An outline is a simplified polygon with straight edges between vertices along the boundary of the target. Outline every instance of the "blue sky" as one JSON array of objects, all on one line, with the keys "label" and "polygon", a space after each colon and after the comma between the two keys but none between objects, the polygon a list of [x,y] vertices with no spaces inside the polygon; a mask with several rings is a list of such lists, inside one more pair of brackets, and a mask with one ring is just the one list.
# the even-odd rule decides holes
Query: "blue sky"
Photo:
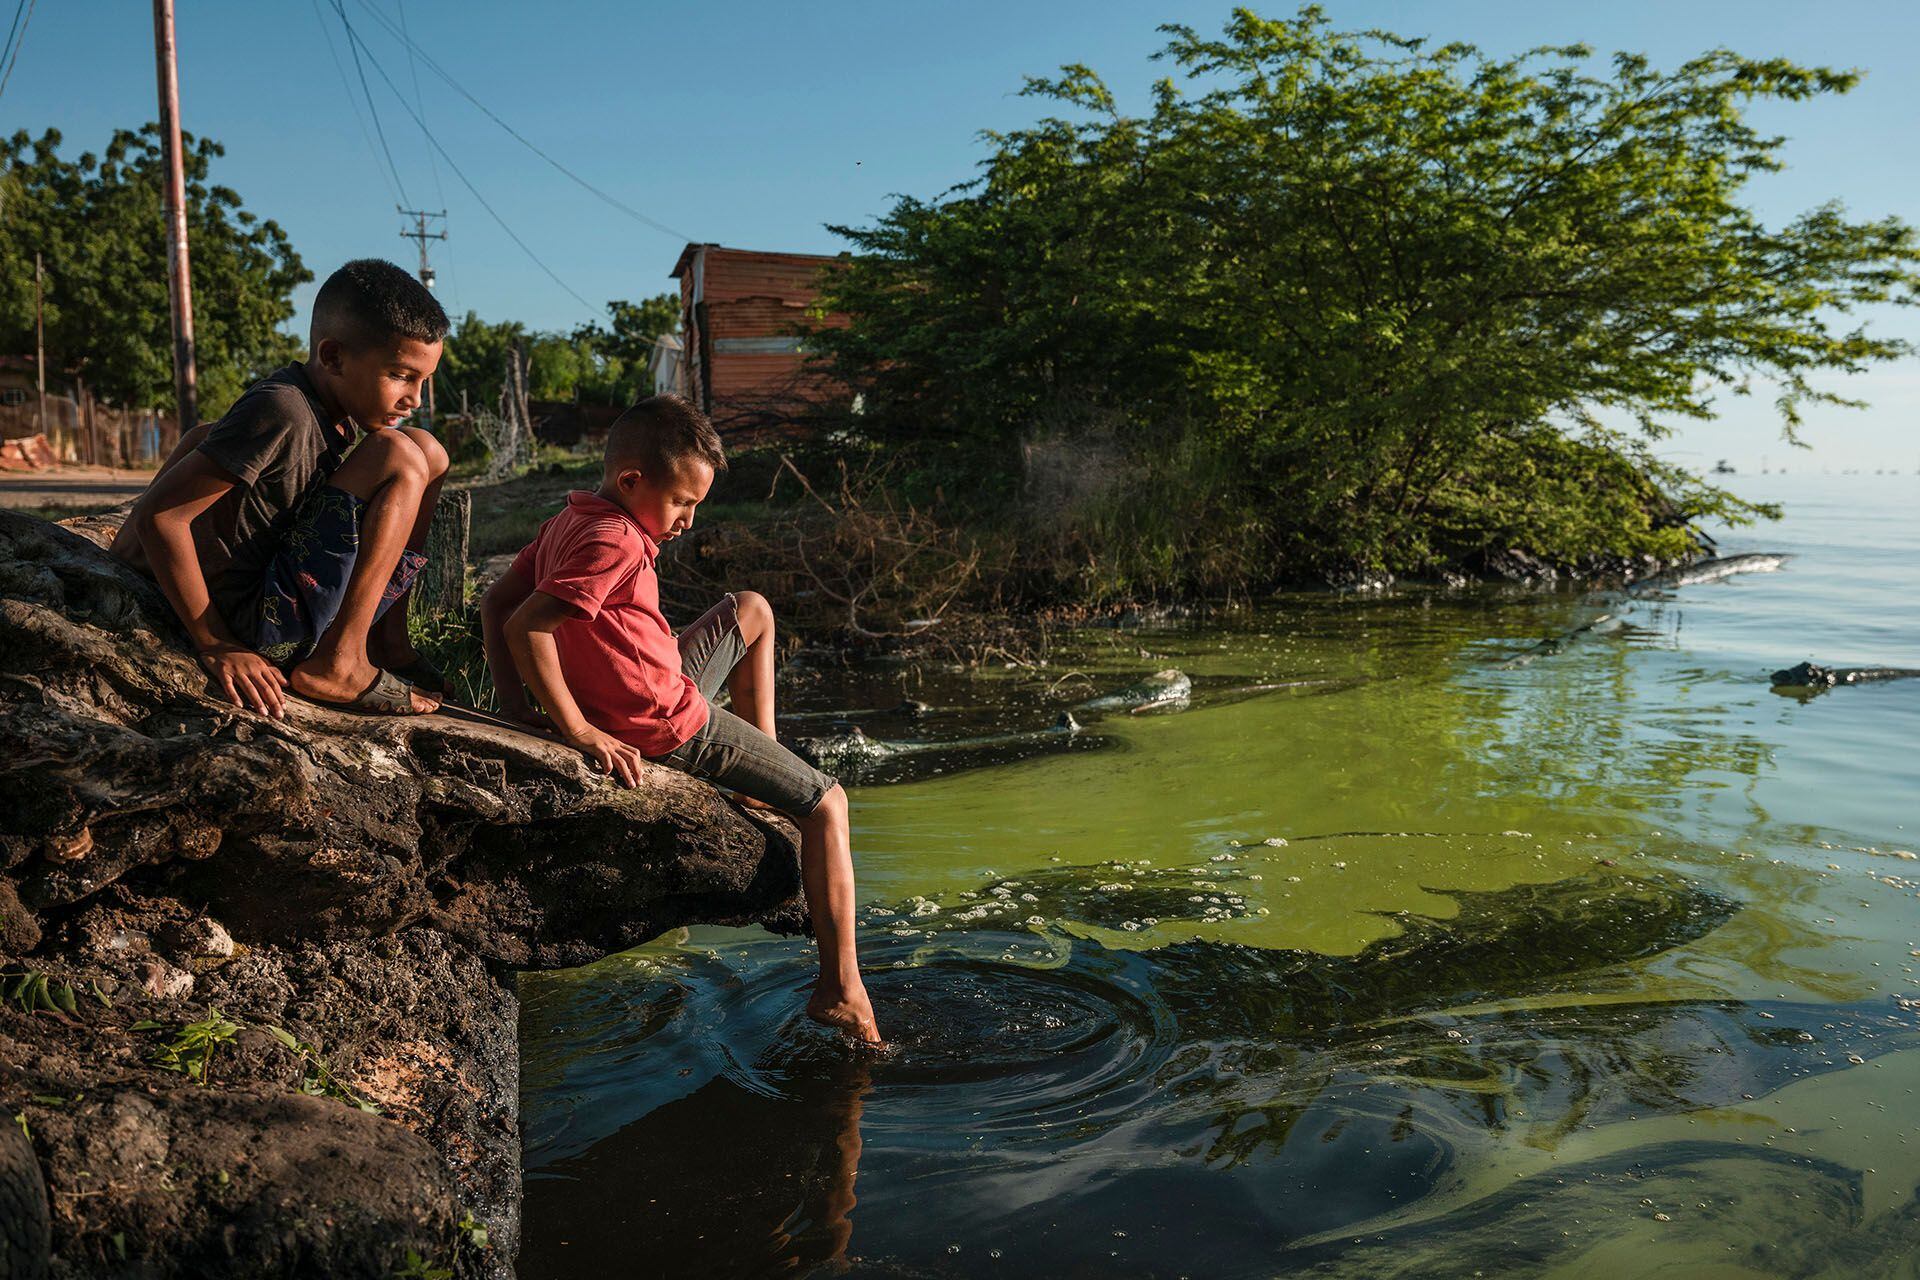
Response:
[{"label": "blue sky", "polygon": [[[549,168],[385,36],[368,7],[406,26],[436,61],[518,131],[621,202],[688,237],[748,247],[831,252],[843,247],[824,225],[871,221],[897,192],[927,197],[968,176],[984,152],[977,133],[1031,121],[1038,105],[1016,96],[1022,78],[1077,60],[1100,70],[1126,106],[1142,104],[1164,20],[1217,30],[1230,6],[1189,0],[1030,0],[1026,3],[629,3],[553,0],[538,8],[479,0],[342,0],[370,49],[467,176],[566,287],[531,263],[460,183],[370,66],[364,68],[409,205],[449,211],[450,240],[433,248],[448,309],[563,329],[591,317],[591,305],[663,291],[682,240],[629,219]],[[1759,125],[1790,136],[1786,171],[1756,183],[1752,199],[1770,219],[1837,197],[1855,214],[1920,219],[1920,171],[1912,138],[1920,113],[1920,4],[1862,0],[1816,5],[1759,0],[1618,0],[1606,6],[1491,0],[1331,0],[1336,22],[1474,42],[1495,53],[1571,41],[1642,51],[1667,64],[1716,45],[1867,71],[1863,86],[1844,98],[1762,108]],[[350,257],[375,254],[412,264],[387,170],[356,101],[355,71],[330,0],[183,0],[179,22],[183,125],[228,147],[216,174],[258,212],[280,220],[317,274]],[[155,114],[150,6],[133,0],[40,0],[0,111],[0,129],[60,127],[71,155]],[[1788,457],[1764,397],[1727,402],[1721,422],[1687,428],[1667,451],[1683,460],[1820,467],[1920,465],[1920,446],[1906,428],[1920,413],[1920,362],[1908,361],[1847,381],[1843,390],[1874,402],[1869,412],[1816,411],[1805,434],[1815,451]],[[1920,316],[1910,309],[1878,318],[1884,330],[1920,338]]]}]

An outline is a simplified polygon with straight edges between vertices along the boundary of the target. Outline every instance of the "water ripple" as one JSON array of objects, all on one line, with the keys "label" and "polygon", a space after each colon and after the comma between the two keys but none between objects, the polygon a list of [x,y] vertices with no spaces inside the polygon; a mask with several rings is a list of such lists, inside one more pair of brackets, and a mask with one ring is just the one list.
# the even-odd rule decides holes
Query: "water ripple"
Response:
[{"label": "water ripple", "polygon": [[[1176,1022],[1135,955],[1063,944],[1056,950],[1036,946],[1036,936],[980,931],[930,945],[896,940],[868,947],[868,988],[890,1041],[886,1050],[865,1055],[875,1101],[869,1116],[906,1116],[914,1126],[949,1123],[985,1128],[1022,1127],[1124,1105],[1145,1091],[1176,1043]],[[792,1098],[842,1070],[849,1056],[863,1052],[805,1018],[807,968],[796,964],[764,967],[733,992],[716,1029],[721,1038],[722,1074],[741,1086],[767,1096]]]}]

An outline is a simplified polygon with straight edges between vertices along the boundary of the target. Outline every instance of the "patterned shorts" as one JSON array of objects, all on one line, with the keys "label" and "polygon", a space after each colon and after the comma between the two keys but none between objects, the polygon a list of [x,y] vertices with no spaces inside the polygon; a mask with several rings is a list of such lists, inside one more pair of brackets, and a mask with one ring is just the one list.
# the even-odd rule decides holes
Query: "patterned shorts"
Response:
[{"label": "patterned shorts", "polygon": [[[267,568],[255,634],[255,648],[283,670],[308,658],[338,614],[357,559],[360,527],[366,504],[360,497],[331,485],[320,485],[304,500],[281,547]],[[378,618],[404,594],[427,559],[421,552],[406,549],[385,588],[375,613]]]}]

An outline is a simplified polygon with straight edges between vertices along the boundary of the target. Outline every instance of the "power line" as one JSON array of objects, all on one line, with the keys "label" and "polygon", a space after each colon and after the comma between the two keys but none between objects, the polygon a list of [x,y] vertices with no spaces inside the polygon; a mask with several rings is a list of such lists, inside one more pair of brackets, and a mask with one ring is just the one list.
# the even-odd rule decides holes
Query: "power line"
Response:
[{"label": "power line", "polygon": [[359,42],[348,22],[342,0],[332,0],[333,7],[347,30],[350,52],[372,120],[374,130],[379,140],[380,147],[399,193],[401,204],[410,204],[398,169],[395,164],[381,124],[378,110],[371,97],[359,56]]},{"label": "power line", "polygon": [[[408,28],[404,0],[395,0],[404,42],[408,48],[409,70],[416,106],[423,121],[425,117],[424,99],[418,76],[418,66]],[[444,210],[446,206],[443,186],[438,171],[438,163],[430,144],[426,151],[438,201]],[[460,295],[457,270],[450,246],[443,255],[447,265],[452,294],[457,305]]]},{"label": "power line", "polygon": [[[424,103],[417,72],[417,63],[414,53],[414,46],[407,31],[404,0],[395,0],[400,19],[402,38],[408,49],[409,70],[414,93],[415,103],[421,119],[425,119]],[[430,147],[427,152],[438,196],[444,207],[445,201],[433,153]]]},{"label": "power line", "polygon": [[334,0],[350,43],[359,48],[401,105],[415,120],[430,144],[448,164],[454,174],[515,244],[557,285],[596,315],[600,310],[558,276],[511,227],[460,168],[445,148],[427,127],[423,118],[413,111],[378,61],[368,49],[344,14],[344,8]]},{"label": "power line", "polygon": [[644,225],[684,242],[691,241],[693,237],[652,218],[604,191],[544,151],[501,118],[456,80],[427,53],[412,42],[403,29],[398,29],[366,0],[360,0],[361,6],[407,46],[411,57],[416,54],[438,76],[512,137],[552,167],[599,199]]},{"label": "power line", "polygon": [[5,88],[24,42],[27,27],[30,21],[37,0],[26,0],[24,18],[19,5],[16,6],[15,27],[9,33],[4,72],[0,72],[0,95],[4,95]]},{"label": "power line", "polygon": [[402,197],[385,170],[381,168],[372,135],[368,128],[367,123],[331,37],[330,25],[324,17],[320,7],[320,0],[312,0],[313,11],[328,48],[331,61],[335,66],[348,103],[354,113],[365,143],[383,182],[387,182],[397,204]]},{"label": "power line", "polygon": [[27,0],[17,0],[15,13],[11,22],[4,47],[0,49],[0,63],[4,63],[11,52],[16,35],[21,25],[22,16],[27,6]]},{"label": "power line", "polygon": [[10,62],[16,38],[21,31],[23,15],[28,7],[28,0],[17,0],[15,13],[9,28],[4,47],[0,47],[0,67],[3,67]]}]

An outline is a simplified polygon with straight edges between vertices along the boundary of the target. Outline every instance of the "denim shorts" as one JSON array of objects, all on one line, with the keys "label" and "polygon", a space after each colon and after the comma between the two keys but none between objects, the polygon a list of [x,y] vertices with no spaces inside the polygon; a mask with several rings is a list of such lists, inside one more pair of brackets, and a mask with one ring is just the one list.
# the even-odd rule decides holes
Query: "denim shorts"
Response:
[{"label": "denim shorts", "polygon": [[694,681],[711,708],[707,724],[685,743],[654,761],[753,798],[795,817],[813,813],[836,780],[810,765],[755,726],[727,710],[710,704],[747,650],[739,629],[735,597],[730,592],[678,636],[683,672]]}]

